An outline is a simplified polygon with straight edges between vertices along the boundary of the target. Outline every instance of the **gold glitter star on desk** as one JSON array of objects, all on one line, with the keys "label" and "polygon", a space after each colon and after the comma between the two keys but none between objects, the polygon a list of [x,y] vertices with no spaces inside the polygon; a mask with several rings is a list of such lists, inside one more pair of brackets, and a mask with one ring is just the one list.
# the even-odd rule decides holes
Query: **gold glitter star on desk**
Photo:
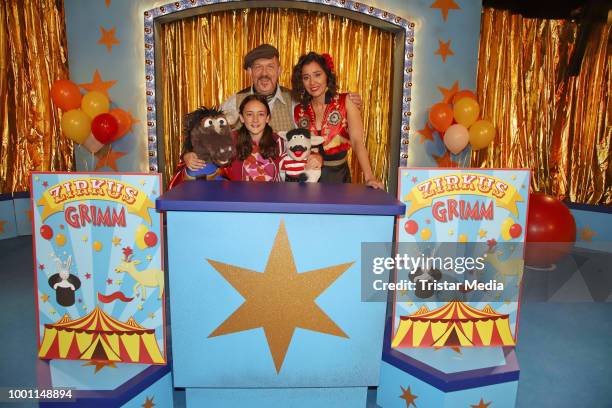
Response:
[{"label": "gold glitter star on desk", "polygon": [[315,300],[343,274],[354,262],[330,266],[298,274],[284,222],[281,222],[279,227],[263,273],[208,259],[209,263],[236,289],[246,301],[210,334],[208,338],[259,328],[263,328],[277,373],[280,371],[296,328],[304,329],[341,337],[349,338],[338,325],[316,304]]},{"label": "gold glitter star on desk", "polygon": [[404,399],[406,403],[406,408],[410,408],[412,406],[416,408],[417,407],[415,401],[418,397],[415,395],[411,393],[410,385],[407,389],[404,389],[401,385],[400,387],[402,391],[402,395],[398,397]]}]

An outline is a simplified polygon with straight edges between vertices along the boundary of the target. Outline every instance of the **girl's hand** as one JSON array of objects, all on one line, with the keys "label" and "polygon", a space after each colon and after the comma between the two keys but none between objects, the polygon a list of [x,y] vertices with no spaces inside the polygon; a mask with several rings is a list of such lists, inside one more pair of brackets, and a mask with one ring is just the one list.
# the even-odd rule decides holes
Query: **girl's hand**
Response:
[{"label": "girl's hand", "polygon": [[196,153],[194,152],[188,152],[183,155],[183,161],[184,159],[186,165],[190,170],[195,171],[196,171],[204,167],[206,163],[198,158]]},{"label": "girl's hand", "polygon": [[376,179],[377,178],[366,179],[366,185],[373,188],[378,189],[384,190],[384,184]]},{"label": "girl's hand", "polygon": [[321,154],[311,153],[308,159],[307,163],[305,167],[306,170],[314,170],[319,169],[323,166],[322,165],[323,160]]}]

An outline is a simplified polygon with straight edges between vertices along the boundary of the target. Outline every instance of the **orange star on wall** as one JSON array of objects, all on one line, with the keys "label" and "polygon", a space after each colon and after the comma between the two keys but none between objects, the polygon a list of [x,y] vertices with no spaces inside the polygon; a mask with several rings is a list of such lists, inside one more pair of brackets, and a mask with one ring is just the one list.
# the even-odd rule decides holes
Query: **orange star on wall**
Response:
[{"label": "orange star on wall", "polygon": [[146,399],[144,403],[142,404],[142,408],[153,408],[156,404],[153,402],[154,398],[155,397],[146,397]]},{"label": "orange star on wall", "polygon": [[399,398],[404,399],[406,403],[406,408],[410,408],[410,406],[414,406],[416,408],[416,404],[414,401],[419,397],[411,393],[410,385],[407,389],[404,389],[401,385],[400,387],[403,393]]},{"label": "orange star on wall", "polygon": [[29,221],[32,221],[32,210],[30,209],[31,210],[27,210],[23,211],[25,212],[27,217]]},{"label": "orange star on wall", "polygon": [[115,171],[118,171],[116,161],[127,154],[123,152],[118,151],[114,151],[111,148],[106,155],[99,156],[97,164],[96,162],[95,171],[104,167],[109,167]]},{"label": "orange star on wall", "polygon": [[103,93],[108,97],[108,91],[118,80],[103,81],[100,74],[98,70],[96,69],[93,76],[92,82],[80,84],[78,85],[88,91],[98,91]]},{"label": "orange star on wall", "polygon": [[8,221],[4,220],[0,220],[0,233],[4,233],[4,229],[6,224]]},{"label": "orange star on wall", "polygon": [[107,30],[100,25],[101,37],[96,43],[100,45],[105,45],[108,53],[111,53],[113,45],[119,45],[120,42],[115,36],[116,27],[114,25],[111,29]]},{"label": "orange star on wall", "polygon": [[105,0],[106,8],[109,8],[111,3],[111,0]]},{"label": "orange star on wall", "polygon": [[585,227],[580,230],[580,240],[584,241],[588,241],[591,242],[593,237],[597,235],[597,232],[593,231],[587,224]]},{"label": "orange star on wall", "polygon": [[448,14],[449,10],[453,9],[456,10],[460,10],[461,8],[459,5],[452,0],[437,0],[433,3],[432,3],[430,7],[436,9],[440,9],[442,16],[443,20],[447,22]]},{"label": "orange star on wall", "polygon": [[458,167],[458,163],[452,160],[450,154],[451,153],[447,151],[443,156],[434,156],[435,159],[438,167]]},{"label": "orange star on wall", "polygon": [[457,80],[452,86],[451,88],[446,88],[439,86],[438,87],[439,91],[442,93],[443,97],[442,103],[449,103],[451,102],[453,97],[459,90],[459,81]]},{"label": "orange star on wall", "polygon": [[492,401],[485,403],[482,397],[477,405],[471,405],[471,408],[485,408],[489,407],[489,406],[492,402]]},{"label": "orange star on wall", "polygon": [[84,364],[83,363],[83,367],[88,366],[94,366],[95,368],[94,374],[96,374],[101,370],[106,367],[113,368],[117,368],[117,367],[114,362],[108,361],[90,361]]},{"label": "orange star on wall", "polygon": [[442,40],[438,40],[439,44],[438,50],[433,54],[437,54],[441,56],[443,63],[447,62],[446,61],[446,58],[450,55],[454,55],[454,53],[450,47],[451,47],[451,41],[449,38],[448,42],[443,42]]},{"label": "orange star on wall", "polygon": [[430,126],[428,122],[426,122],[425,127],[422,129],[417,131],[421,136],[419,140],[421,144],[425,142],[427,140],[429,140],[433,142],[434,132],[434,128]]}]

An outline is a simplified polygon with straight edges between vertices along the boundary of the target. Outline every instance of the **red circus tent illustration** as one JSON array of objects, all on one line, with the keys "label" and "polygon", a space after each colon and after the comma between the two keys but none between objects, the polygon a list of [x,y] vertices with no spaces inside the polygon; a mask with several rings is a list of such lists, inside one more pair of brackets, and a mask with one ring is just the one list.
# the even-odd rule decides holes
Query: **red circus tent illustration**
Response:
[{"label": "red circus tent illustration", "polygon": [[407,316],[401,316],[397,331],[392,342],[392,347],[433,347],[466,346],[514,346],[515,342],[510,329],[509,318],[508,314],[499,314],[488,304],[481,311],[460,301],[452,301],[430,312],[427,307],[423,306],[414,313]]},{"label": "red circus tent illustration", "polygon": [[155,330],[142,327],[131,317],[124,323],[113,318],[97,307],[92,312],[81,318],[72,321],[67,314],[55,323],[51,324],[46,324],[42,343],[40,347],[38,356],[43,359],[63,359],[105,361],[152,364],[165,364],[165,360],[159,349],[155,336]]}]

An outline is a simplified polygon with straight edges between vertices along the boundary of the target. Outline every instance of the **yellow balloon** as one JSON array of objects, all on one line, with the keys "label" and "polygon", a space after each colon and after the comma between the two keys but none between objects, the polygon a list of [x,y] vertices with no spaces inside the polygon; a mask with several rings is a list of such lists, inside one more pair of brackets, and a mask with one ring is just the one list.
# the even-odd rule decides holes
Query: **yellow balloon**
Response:
[{"label": "yellow balloon", "polygon": [[60,233],[56,235],[55,240],[57,245],[60,246],[64,246],[66,242],[66,239],[64,235]]},{"label": "yellow balloon", "polygon": [[81,109],[92,119],[101,113],[105,113],[109,112],[110,104],[108,97],[104,93],[97,91],[91,91],[86,94],[82,99],[81,105]]},{"label": "yellow balloon", "polygon": [[485,120],[479,120],[474,123],[469,129],[469,140],[473,150],[478,150],[487,147],[491,142],[494,138],[496,133],[495,128],[489,121]]},{"label": "yellow balloon", "polygon": [[99,241],[95,241],[93,244],[93,248],[96,252],[100,252],[102,249],[102,243]]},{"label": "yellow balloon", "polygon": [[429,228],[423,228],[421,231],[420,235],[422,240],[426,241],[430,239],[432,234]]},{"label": "yellow balloon", "polygon": [[144,237],[148,230],[145,225],[141,224],[136,228],[135,235],[135,243],[137,247],[141,250],[148,248],[148,245],[144,242]]},{"label": "yellow balloon", "polygon": [[468,127],[474,123],[478,118],[480,112],[480,108],[478,102],[471,98],[462,98],[455,103],[453,107],[454,118],[456,122],[465,126]]},{"label": "yellow balloon", "polygon": [[79,144],[83,143],[89,135],[91,127],[91,119],[80,109],[73,109],[63,114],[61,121],[61,128],[65,137]]},{"label": "yellow balloon", "polygon": [[507,241],[512,239],[512,238],[509,231],[511,227],[515,224],[515,222],[512,218],[508,217],[502,222],[501,227],[501,231],[500,231],[502,239]]}]

